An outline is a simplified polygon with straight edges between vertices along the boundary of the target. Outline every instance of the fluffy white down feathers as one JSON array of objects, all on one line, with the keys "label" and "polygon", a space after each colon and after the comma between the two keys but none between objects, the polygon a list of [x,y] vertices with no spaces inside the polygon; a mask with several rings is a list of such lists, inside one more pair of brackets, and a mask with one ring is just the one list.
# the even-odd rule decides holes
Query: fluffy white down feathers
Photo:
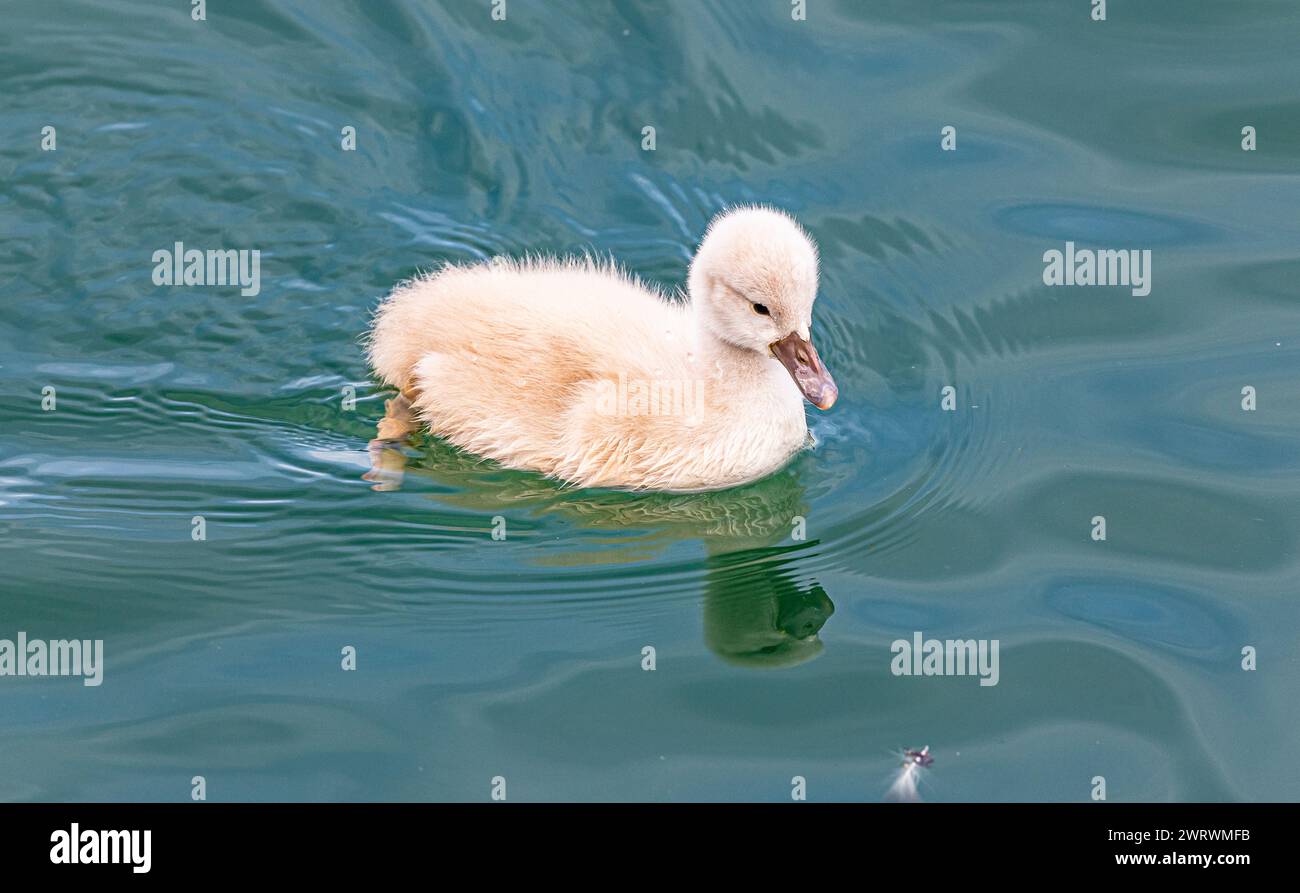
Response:
[{"label": "fluffy white down feathers", "polygon": [[817,282],[817,249],[793,219],[776,210],[749,207],[729,210],[713,220],[689,272],[689,303],[671,299],[612,266],[587,260],[499,260],[471,266],[450,266],[398,286],[378,309],[369,340],[370,363],[385,383],[403,390],[430,431],[465,450],[513,468],[533,470],[579,486],[686,491],[726,488],[771,474],[807,443],[803,396],[827,408],[837,393],[809,340]]}]

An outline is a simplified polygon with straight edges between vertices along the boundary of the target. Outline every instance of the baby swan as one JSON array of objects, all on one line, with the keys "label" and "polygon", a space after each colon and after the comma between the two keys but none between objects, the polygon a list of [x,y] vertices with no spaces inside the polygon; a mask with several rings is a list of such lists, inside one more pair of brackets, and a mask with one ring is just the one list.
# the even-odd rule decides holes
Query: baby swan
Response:
[{"label": "baby swan", "polygon": [[803,398],[824,410],[833,406],[839,391],[809,339],[818,281],[818,256],[812,240],[790,216],[772,209],[745,206],[714,218],[689,268],[689,303],[671,301],[615,268],[586,261],[497,261],[465,267],[452,266],[398,286],[377,311],[369,342],[370,363],[387,384],[397,387],[432,433],[469,452],[513,468],[532,470],[583,487],[693,491],[725,488],[758,479],[782,467],[808,440]]}]

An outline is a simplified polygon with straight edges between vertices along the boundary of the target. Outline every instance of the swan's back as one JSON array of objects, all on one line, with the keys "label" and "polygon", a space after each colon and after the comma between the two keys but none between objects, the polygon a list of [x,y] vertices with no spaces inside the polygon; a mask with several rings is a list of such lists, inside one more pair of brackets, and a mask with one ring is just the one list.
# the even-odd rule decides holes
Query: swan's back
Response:
[{"label": "swan's back", "polygon": [[668,301],[612,266],[585,260],[500,260],[468,267],[449,266],[436,273],[401,284],[380,307],[371,333],[370,356],[375,369],[389,385],[406,389],[417,364],[429,353],[456,357],[476,366],[480,375],[532,381],[562,389],[578,378],[651,375],[657,370],[628,367],[671,360],[673,353],[685,350],[692,333],[689,306]]}]

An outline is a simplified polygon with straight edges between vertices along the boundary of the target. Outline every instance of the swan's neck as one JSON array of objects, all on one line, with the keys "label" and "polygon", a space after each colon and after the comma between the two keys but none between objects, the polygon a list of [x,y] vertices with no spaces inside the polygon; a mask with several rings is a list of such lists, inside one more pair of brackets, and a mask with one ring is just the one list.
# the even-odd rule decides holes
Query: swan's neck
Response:
[{"label": "swan's neck", "polygon": [[731,395],[743,395],[749,398],[781,390],[780,380],[788,378],[784,370],[768,352],[761,353],[748,347],[742,347],[720,337],[708,323],[706,316],[697,310],[695,318],[695,343],[705,373],[713,382],[713,388]]},{"label": "swan's neck", "polygon": [[805,441],[807,431],[802,397],[790,376],[775,358],[725,341],[706,329],[697,332],[697,355],[704,363],[698,368],[707,381],[708,401],[717,409],[723,425],[729,420],[744,419],[763,428],[777,443],[773,450],[785,457]]},{"label": "swan's neck", "polygon": [[709,368],[719,372],[724,372],[730,380],[743,385],[751,385],[771,374],[773,365],[770,358],[751,349],[740,347],[723,340],[710,332],[704,331],[699,333],[698,341],[701,352]]}]

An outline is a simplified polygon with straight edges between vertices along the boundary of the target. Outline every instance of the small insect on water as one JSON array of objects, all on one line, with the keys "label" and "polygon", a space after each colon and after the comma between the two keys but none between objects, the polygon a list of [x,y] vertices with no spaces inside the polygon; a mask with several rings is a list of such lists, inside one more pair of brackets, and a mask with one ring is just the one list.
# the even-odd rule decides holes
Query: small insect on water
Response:
[{"label": "small insect on water", "polygon": [[886,800],[897,802],[920,802],[918,787],[922,772],[930,767],[934,761],[927,745],[920,750],[907,749],[902,752],[902,764],[897,771],[886,795]]},{"label": "small insect on water", "polygon": [[905,750],[904,755],[905,759],[923,768],[927,768],[932,765],[934,761],[933,757],[928,754],[928,744],[919,751],[911,750]]}]

